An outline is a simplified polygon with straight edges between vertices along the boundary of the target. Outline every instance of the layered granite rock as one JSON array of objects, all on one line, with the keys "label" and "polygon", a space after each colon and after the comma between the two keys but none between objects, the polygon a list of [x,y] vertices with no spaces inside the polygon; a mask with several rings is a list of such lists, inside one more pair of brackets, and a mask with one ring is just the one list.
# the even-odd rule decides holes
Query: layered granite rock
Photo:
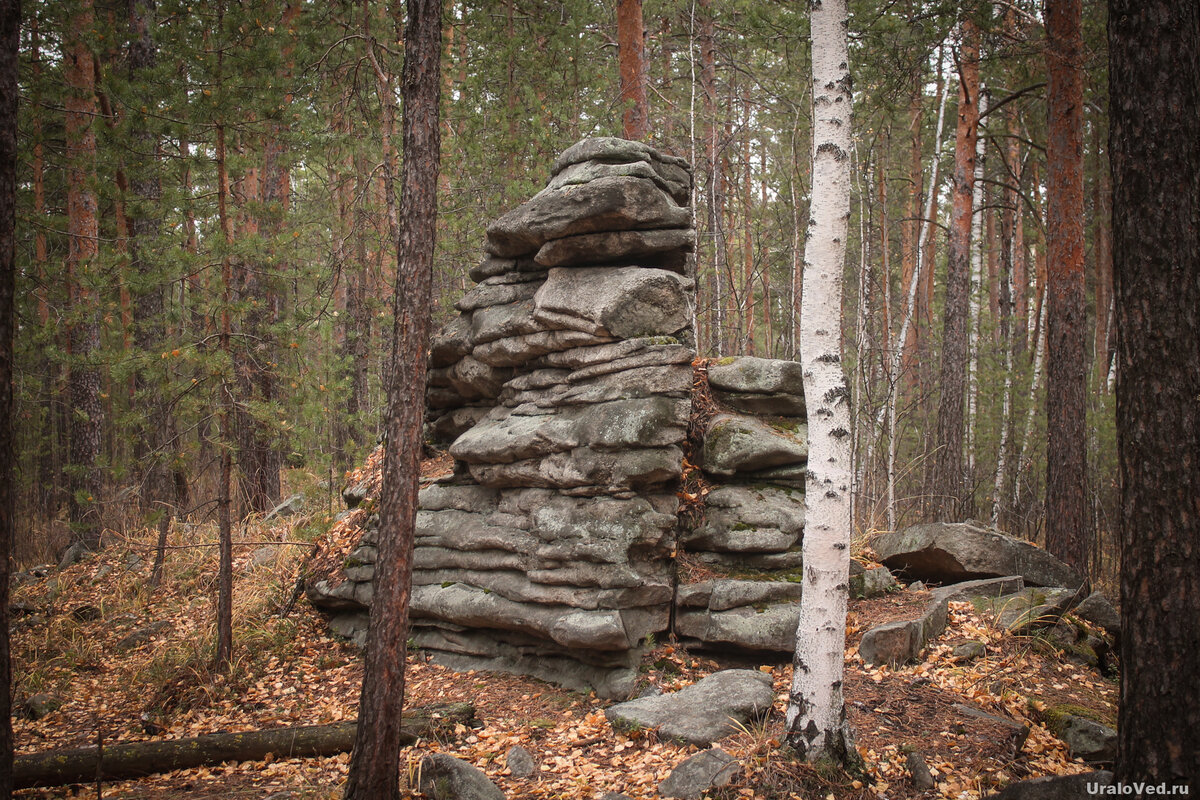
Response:
[{"label": "layered granite rock", "polygon": [[799,615],[801,548],[804,520],[804,482],[808,451],[799,363],[751,357],[720,359],[707,367],[710,391],[718,406],[705,427],[699,462],[710,486],[699,521],[680,532],[680,543],[690,556],[713,570],[738,576],[735,580],[712,580],[678,587],[675,632],[686,641],[709,648],[784,654],[792,652]]},{"label": "layered granite rock", "polygon": [[[456,464],[453,477],[422,490],[417,521],[412,617],[414,642],[451,667],[501,668],[615,696],[631,689],[644,641],[670,628],[678,502],[676,495],[691,405],[694,230],[690,226],[691,175],[685,163],[642,144],[615,139],[591,139],[579,143],[560,156],[547,188],[489,226],[485,259],[470,274],[477,284],[455,304],[459,314],[432,340],[427,395],[427,437],[447,447]],[[373,575],[374,550],[368,534],[346,564],[347,586],[324,587],[329,606],[340,606],[343,632],[359,633]]]}]

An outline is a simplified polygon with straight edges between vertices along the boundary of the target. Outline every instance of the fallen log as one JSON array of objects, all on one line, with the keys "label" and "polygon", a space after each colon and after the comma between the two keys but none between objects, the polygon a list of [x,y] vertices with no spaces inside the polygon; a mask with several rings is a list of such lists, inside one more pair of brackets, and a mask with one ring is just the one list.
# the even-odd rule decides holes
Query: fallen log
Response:
[{"label": "fallen log", "polygon": [[[257,761],[271,755],[275,758],[322,757],[350,751],[354,743],[357,719],[342,723],[203,735],[193,738],[104,745],[101,752],[96,746],[15,756],[13,774],[14,788],[44,787],[109,780],[124,780],[173,770],[215,765],[229,761]],[[474,721],[474,705],[467,703],[448,703],[415,708],[404,712],[401,736],[403,744],[453,730],[456,724],[468,724]]]}]

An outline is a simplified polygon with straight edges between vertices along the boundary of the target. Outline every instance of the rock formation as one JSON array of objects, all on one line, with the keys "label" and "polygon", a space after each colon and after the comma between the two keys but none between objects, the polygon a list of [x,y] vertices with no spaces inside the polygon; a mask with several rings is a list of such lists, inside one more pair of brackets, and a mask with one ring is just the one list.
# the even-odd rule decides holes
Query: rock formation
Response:
[{"label": "rock formation", "polygon": [[[707,366],[707,384],[718,404],[693,413],[694,232],[691,227],[691,175],[686,163],[637,142],[590,138],[563,152],[545,189],[489,226],[484,261],[469,272],[476,285],[455,304],[459,313],[431,342],[426,434],[454,457],[454,474],[422,490],[417,525],[412,613],[414,642],[439,661],[458,668],[482,667],[526,673],[609,696],[624,696],[632,687],[643,648],[669,629],[694,645],[790,654],[798,616],[800,551],[807,444],[799,363],[749,357],[724,359]],[[367,525],[338,574],[311,580],[307,591],[314,604],[336,613],[334,630],[363,642],[374,571],[376,519],[366,511],[354,511]],[[702,508],[680,526],[680,480],[693,417],[707,422],[688,459],[703,468]],[[679,557],[726,577],[692,582],[677,579]],[[377,490],[368,482],[345,489],[348,506],[360,506]]]}]

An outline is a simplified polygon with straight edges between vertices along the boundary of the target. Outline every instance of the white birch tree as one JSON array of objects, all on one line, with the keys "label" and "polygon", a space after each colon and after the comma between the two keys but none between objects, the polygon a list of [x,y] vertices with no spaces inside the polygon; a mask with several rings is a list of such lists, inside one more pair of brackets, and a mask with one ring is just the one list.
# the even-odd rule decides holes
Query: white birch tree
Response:
[{"label": "white birch tree", "polygon": [[786,742],[802,757],[811,761],[827,756],[843,763],[858,760],[846,718],[842,689],[851,529],[850,496],[852,475],[849,395],[841,358],[842,282],[850,208],[851,91],[848,61],[846,0],[816,0],[810,4],[813,102],[812,195],[804,258],[800,340],[809,436],[803,588],[794,660],[794,674],[786,718]]}]

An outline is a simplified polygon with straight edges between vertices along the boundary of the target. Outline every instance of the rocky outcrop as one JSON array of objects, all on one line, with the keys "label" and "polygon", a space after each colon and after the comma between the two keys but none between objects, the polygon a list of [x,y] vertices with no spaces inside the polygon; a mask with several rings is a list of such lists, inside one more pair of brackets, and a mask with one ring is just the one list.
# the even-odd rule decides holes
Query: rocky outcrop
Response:
[{"label": "rocky outcrop", "polygon": [[[562,155],[545,190],[489,226],[484,260],[470,273],[477,284],[456,303],[458,315],[432,340],[427,391],[427,437],[447,447],[455,462],[454,475],[420,492],[411,608],[415,643],[452,667],[494,667],[527,673],[605,695],[625,695],[632,686],[644,641],[668,629],[673,595],[671,556],[676,544],[678,482],[691,407],[694,231],[690,228],[691,175],[685,163],[634,141],[598,139],[581,142]],[[359,638],[372,593],[375,553],[370,527],[346,562],[342,584],[313,582],[308,596],[339,613],[334,627]],[[363,502],[356,487],[346,499]]]},{"label": "rocky outcrop", "polygon": [[970,523],[932,523],[913,526],[899,532],[877,535],[870,544],[882,562],[892,569],[903,572],[912,579],[942,583],[952,583],[980,578],[1020,575],[1029,586],[1076,587],[1081,583],[1079,576],[1065,564],[1031,543]]}]

